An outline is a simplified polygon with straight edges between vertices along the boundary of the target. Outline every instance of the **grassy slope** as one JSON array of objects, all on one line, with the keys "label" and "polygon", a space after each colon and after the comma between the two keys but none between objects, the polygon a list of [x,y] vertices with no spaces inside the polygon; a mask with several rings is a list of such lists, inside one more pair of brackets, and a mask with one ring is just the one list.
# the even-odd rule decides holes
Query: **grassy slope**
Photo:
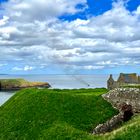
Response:
[{"label": "grassy slope", "polygon": [[1,107],[0,116],[0,127],[1,125],[0,133],[1,139],[15,139],[16,136],[19,139],[38,139],[42,137],[47,137],[47,139],[54,139],[57,137],[62,140],[66,137],[71,137],[75,138],[80,137],[79,134],[83,133],[84,138],[86,136],[86,132],[90,132],[98,123],[102,123],[116,113],[109,103],[103,100],[100,95],[108,91],[105,89],[91,89],[83,90],[85,89],[77,90],[49,90],[45,89],[43,90],[31,89],[27,89],[19,92],[9,101],[5,105]]},{"label": "grassy slope", "polygon": [[[0,140],[10,140],[8,139],[16,140],[14,139],[23,140],[21,139],[30,140],[62,140],[83,140],[104,139],[102,140],[109,139],[113,139],[118,138],[116,139],[135,138],[139,138],[139,128],[134,124],[140,124],[140,117],[136,118],[128,123],[122,128],[108,134],[99,136],[94,136],[88,133],[98,124],[104,122],[115,114],[117,113],[111,106],[110,104],[105,101],[101,98],[101,94],[102,94],[108,91],[105,89],[98,89],[64,90],[49,90],[45,89],[41,90],[33,89],[24,89],[11,98],[6,104],[1,107],[0,112]],[[134,130],[137,130],[135,135]]]},{"label": "grassy slope", "polygon": [[23,79],[0,79],[0,81],[2,84],[3,85],[7,85],[11,84],[14,85],[18,85],[18,86],[24,83],[24,84],[28,82]]}]

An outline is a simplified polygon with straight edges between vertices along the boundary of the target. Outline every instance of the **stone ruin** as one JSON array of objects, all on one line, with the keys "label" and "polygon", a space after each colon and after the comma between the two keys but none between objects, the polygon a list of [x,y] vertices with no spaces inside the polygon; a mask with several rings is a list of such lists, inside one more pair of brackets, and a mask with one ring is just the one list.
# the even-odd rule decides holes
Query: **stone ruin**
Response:
[{"label": "stone ruin", "polygon": [[103,94],[102,97],[106,100],[112,104],[112,106],[120,111],[121,111],[120,108],[120,106],[124,103],[125,103],[132,106],[133,112],[136,113],[140,113],[140,89],[138,88],[117,88],[113,90],[110,90],[107,94]]},{"label": "stone ruin", "polygon": [[119,110],[119,114],[113,117],[109,120],[106,122],[102,124],[100,124],[93,130],[93,134],[101,134],[112,131],[113,130],[119,127],[122,123],[127,121],[130,120],[134,113],[135,114],[140,113],[140,89],[136,88],[117,88],[113,90],[110,90],[107,94],[103,94],[102,97],[110,103],[112,104],[112,106],[118,110]]},{"label": "stone ruin", "polygon": [[117,81],[114,80],[112,74],[110,76],[108,80],[107,81],[107,87],[110,91],[111,90],[115,88],[117,88],[128,85],[132,85],[136,84],[134,85],[140,84],[140,76],[139,76],[135,73],[126,74],[122,73],[120,73],[120,75]]}]

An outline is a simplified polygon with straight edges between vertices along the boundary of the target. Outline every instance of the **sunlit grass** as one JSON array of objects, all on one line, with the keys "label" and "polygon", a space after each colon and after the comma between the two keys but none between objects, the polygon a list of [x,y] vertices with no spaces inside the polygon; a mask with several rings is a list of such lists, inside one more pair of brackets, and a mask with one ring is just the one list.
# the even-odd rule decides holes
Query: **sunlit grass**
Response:
[{"label": "sunlit grass", "polygon": [[99,139],[103,140],[114,139],[124,139],[128,138],[136,140],[139,136],[140,117],[135,118],[131,121],[127,123],[122,127],[112,132],[105,135],[96,136],[92,135],[92,131],[94,127],[95,127],[100,123],[102,123],[109,119],[113,116],[119,112],[113,109],[111,105],[102,98],[101,95],[109,91],[103,88],[101,89],[87,89],[71,90],[49,89],[25,89],[20,91],[1,107],[0,112],[0,140],[34,140],[90,140]]}]

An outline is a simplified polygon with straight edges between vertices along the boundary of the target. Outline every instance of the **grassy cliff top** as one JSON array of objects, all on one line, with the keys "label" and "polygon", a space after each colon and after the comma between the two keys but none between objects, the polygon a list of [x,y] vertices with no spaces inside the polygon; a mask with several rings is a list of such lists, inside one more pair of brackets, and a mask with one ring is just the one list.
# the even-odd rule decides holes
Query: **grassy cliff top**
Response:
[{"label": "grassy cliff top", "polygon": [[22,84],[29,83],[29,82],[23,79],[0,79],[1,84],[13,84],[18,85]]},{"label": "grassy cliff top", "polygon": [[89,140],[100,139],[102,140],[117,139],[115,138],[124,140],[129,138],[134,140],[138,140],[135,138],[139,138],[140,127],[138,127],[140,124],[140,117],[134,119],[126,124],[121,128],[105,135],[95,136],[91,135],[92,130],[100,123],[105,122],[113,116],[118,113],[117,111],[112,108],[113,107],[100,96],[108,91],[105,89],[88,89],[70,90],[48,89],[25,89],[18,92],[7,102],[0,108],[0,140],[8,140],[12,139],[27,140]]},{"label": "grassy cliff top", "polygon": [[21,78],[17,79],[0,79],[0,82],[2,86],[18,86],[23,87],[26,86],[24,87],[29,86],[33,86],[42,84],[45,82],[30,82]]}]

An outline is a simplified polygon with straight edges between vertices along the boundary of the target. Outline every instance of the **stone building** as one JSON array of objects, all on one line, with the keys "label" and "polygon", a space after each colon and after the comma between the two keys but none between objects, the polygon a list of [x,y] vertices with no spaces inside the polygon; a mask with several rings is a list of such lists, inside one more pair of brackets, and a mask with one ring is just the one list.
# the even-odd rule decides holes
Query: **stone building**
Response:
[{"label": "stone building", "polygon": [[107,87],[110,91],[111,90],[115,88],[118,88],[125,85],[136,84],[140,84],[140,76],[139,76],[135,73],[126,74],[122,73],[121,72],[117,81],[114,80],[112,74],[110,76],[108,80],[107,81]]}]

